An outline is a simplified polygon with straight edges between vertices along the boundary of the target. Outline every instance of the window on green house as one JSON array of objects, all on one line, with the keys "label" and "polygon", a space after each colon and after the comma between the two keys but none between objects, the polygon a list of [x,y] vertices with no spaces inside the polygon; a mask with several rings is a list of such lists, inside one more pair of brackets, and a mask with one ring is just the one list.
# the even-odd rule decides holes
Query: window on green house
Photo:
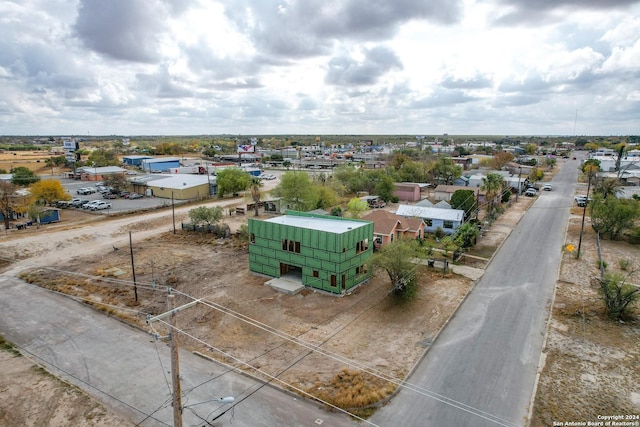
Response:
[{"label": "window on green house", "polygon": [[358,267],[356,267],[356,275],[361,275],[366,274],[367,270],[366,265],[362,265]]},{"label": "window on green house", "polygon": [[319,272],[315,270],[313,270],[312,275],[314,278],[318,278],[319,276]]},{"label": "window on green house", "polygon": [[448,229],[452,229],[453,227],[453,221],[447,220],[446,219],[443,223],[443,228]]},{"label": "window on green house", "polygon": [[291,240],[284,239],[282,242],[282,250],[285,251],[297,253],[300,253],[301,244],[299,242]]},{"label": "window on green house", "polygon": [[365,239],[356,243],[356,253],[360,253],[368,250],[369,242],[369,238]]},{"label": "window on green house", "polygon": [[253,243],[251,244],[255,243],[255,235],[254,233],[250,233],[250,243]]},{"label": "window on green house", "polygon": [[333,287],[337,287],[337,279],[336,275],[331,275],[330,278],[330,286]]}]

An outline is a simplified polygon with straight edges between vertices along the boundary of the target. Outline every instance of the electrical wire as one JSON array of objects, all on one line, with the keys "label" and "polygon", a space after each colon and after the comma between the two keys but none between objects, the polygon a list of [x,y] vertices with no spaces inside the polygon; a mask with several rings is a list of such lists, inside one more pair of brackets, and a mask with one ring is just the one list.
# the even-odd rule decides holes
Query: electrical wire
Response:
[{"label": "electrical wire", "polygon": [[146,416],[145,420],[151,418],[164,425],[170,426],[171,425],[153,417],[142,410],[137,408],[126,402],[99,388],[92,384],[87,382],[70,372],[46,360],[34,353],[14,343],[13,345],[34,358],[40,361],[44,364],[52,367],[58,371],[80,383],[81,383],[114,400],[124,405],[141,414]]}]

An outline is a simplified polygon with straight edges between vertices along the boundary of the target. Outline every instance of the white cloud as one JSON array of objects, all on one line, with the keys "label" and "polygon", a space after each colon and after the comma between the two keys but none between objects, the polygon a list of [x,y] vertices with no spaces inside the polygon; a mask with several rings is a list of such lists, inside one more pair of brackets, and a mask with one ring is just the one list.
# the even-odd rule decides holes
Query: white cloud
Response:
[{"label": "white cloud", "polygon": [[0,125],[6,134],[59,134],[248,133],[447,133],[533,134],[572,133],[576,108],[590,133],[621,134],[637,133],[640,84],[640,0],[588,0],[577,7],[576,0],[533,0],[529,2],[510,0],[399,0],[392,2],[380,0],[110,0],[27,0],[0,3],[0,92]]}]

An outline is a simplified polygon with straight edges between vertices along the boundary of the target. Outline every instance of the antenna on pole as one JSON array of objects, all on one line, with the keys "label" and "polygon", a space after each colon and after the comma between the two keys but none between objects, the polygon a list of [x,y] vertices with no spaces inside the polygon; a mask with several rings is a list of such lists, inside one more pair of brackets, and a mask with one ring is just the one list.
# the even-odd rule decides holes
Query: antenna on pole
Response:
[{"label": "antenna on pole", "polygon": [[576,111],[574,121],[574,127],[573,132],[574,138],[576,135],[576,129],[578,114],[578,109],[576,109]]}]

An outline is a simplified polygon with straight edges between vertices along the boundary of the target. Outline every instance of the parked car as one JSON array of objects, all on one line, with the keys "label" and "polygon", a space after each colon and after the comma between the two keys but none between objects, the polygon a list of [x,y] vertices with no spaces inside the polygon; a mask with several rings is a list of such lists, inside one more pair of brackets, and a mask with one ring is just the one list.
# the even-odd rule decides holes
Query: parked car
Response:
[{"label": "parked car", "polygon": [[117,195],[111,192],[104,192],[102,194],[105,199],[116,199]]},{"label": "parked car", "polygon": [[258,176],[258,178],[267,180],[271,180],[276,179],[276,176],[271,174],[262,174]]},{"label": "parked car", "polygon": [[544,184],[542,189],[545,191],[552,191],[552,185],[547,183],[548,184]]},{"label": "parked car", "polygon": [[591,201],[591,197],[588,197],[583,195],[581,196],[575,196],[574,200],[576,201],[577,206],[582,207],[586,207],[589,201]]},{"label": "parked car", "polygon": [[525,192],[525,196],[532,197],[536,196],[537,195],[537,191],[533,188],[528,188]]},{"label": "parked car", "polygon": [[99,202],[92,205],[90,209],[96,211],[94,210],[99,210],[110,209],[111,207],[111,203],[104,201],[99,201]]},{"label": "parked car", "polygon": [[57,201],[56,203],[56,207],[61,208],[66,208],[71,206],[71,201]]},{"label": "parked car", "polygon": [[90,200],[86,199],[74,199],[74,201],[72,201],[72,206],[78,208],[79,208],[90,202]]},{"label": "parked car", "polygon": [[94,206],[99,203],[103,201],[101,200],[94,200],[82,205],[83,210],[84,209],[91,210],[93,206]]},{"label": "parked car", "polygon": [[133,192],[135,193],[130,193],[127,198],[132,199],[136,199],[143,198],[144,196],[138,193]]},{"label": "parked car", "polygon": [[80,195],[85,195],[92,194],[92,192],[90,188],[81,188],[77,189],[76,193]]},{"label": "parked car", "polygon": [[124,198],[128,198],[128,195],[131,193],[127,191],[120,191],[118,194],[119,196]]}]

